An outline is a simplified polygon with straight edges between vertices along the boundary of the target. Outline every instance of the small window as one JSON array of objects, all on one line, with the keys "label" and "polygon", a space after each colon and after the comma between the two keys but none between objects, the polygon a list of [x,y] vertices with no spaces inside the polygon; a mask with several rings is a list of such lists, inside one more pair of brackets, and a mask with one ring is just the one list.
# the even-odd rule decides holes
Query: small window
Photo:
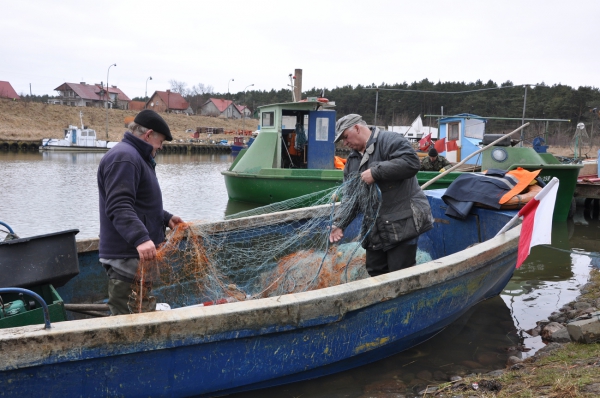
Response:
[{"label": "small window", "polygon": [[449,141],[458,140],[459,138],[459,123],[451,123],[449,124],[448,125],[448,139]]},{"label": "small window", "polygon": [[274,112],[263,112],[262,115],[262,126],[265,127],[273,127],[274,125]]}]

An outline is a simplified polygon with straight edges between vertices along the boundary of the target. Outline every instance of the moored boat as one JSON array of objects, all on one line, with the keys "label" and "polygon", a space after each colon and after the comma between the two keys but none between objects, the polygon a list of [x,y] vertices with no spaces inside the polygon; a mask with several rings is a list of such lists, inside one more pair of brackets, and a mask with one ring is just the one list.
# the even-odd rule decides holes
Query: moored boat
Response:
[{"label": "moored boat", "polygon": [[80,112],[81,127],[70,125],[64,131],[64,137],[61,139],[45,138],[42,140],[42,144],[39,148],[40,151],[60,151],[83,152],[105,152],[118,143],[97,139],[96,131],[85,127],[82,120],[82,112]]},{"label": "moored boat", "polygon": [[[362,279],[321,289],[217,305],[185,307],[167,311],[53,323],[51,329],[36,325],[0,330],[0,348],[3,358],[0,368],[0,382],[5,396],[28,395],[43,391],[45,396],[81,395],[86,396],[125,395],[213,396],[261,388],[326,375],[380,359],[414,346],[436,334],[478,302],[499,294],[512,275],[515,264],[520,226],[496,237],[496,233],[516,212],[475,208],[465,222],[445,217],[441,189],[427,192],[435,222],[435,228],[419,237],[419,248],[431,259],[416,266],[377,277]],[[323,229],[329,217],[330,209],[305,208],[283,212],[236,219],[209,224],[217,236],[228,230],[232,240],[246,241],[250,235],[256,237],[277,234],[293,234],[294,230],[315,217],[323,217]],[[57,290],[65,301],[73,303],[94,301],[106,294],[106,276],[98,261],[97,240],[78,242],[80,274]],[[284,219],[286,228],[280,228]]]}]

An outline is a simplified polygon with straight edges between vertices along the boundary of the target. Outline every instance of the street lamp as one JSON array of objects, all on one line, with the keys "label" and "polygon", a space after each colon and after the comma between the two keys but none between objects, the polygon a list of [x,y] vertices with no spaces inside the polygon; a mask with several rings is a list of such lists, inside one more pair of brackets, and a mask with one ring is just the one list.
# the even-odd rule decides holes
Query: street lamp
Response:
[{"label": "street lamp", "polygon": [[234,80],[232,77],[228,82],[228,96],[230,100],[230,98],[229,85],[231,81],[235,81]]},{"label": "street lamp", "polygon": [[[250,84],[244,88],[244,107],[248,108],[247,107],[246,102],[246,89],[249,87],[254,86],[254,84]],[[243,129],[242,133],[244,134],[245,132],[245,110],[243,110],[244,114],[242,115],[243,121]]]},{"label": "street lamp", "polygon": [[146,81],[146,85],[145,96],[146,101],[147,99],[147,86],[148,80],[152,80],[152,77],[151,76],[147,78]]},{"label": "street lamp", "polygon": [[109,137],[108,134],[108,100],[110,99],[109,94],[109,80],[108,82],[110,68],[113,66],[117,66],[116,63],[109,65],[107,72],[107,84],[106,93],[107,99],[105,104],[106,108],[106,134],[107,144],[108,142]]}]

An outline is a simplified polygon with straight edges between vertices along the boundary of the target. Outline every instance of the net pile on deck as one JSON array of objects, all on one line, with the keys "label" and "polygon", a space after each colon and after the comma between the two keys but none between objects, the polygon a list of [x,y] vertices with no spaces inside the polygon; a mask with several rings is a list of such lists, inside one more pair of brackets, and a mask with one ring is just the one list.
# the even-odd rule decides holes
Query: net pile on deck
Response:
[{"label": "net pile on deck", "polygon": [[[213,223],[191,223],[179,227],[168,236],[166,242],[159,248],[157,260],[140,263],[137,280],[144,283],[152,282],[154,294],[159,302],[166,302],[173,308],[200,304],[207,305],[268,297],[323,288],[368,277],[365,267],[365,253],[360,244],[368,230],[369,226],[351,240],[346,237],[337,244],[329,244],[329,230],[334,220],[352,219],[359,213],[368,216],[370,220],[375,220],[380,206],[376,185],[366,185],[357,175],[337,188],[255,209],[230,217],[225,221]],[[314,207],[295,209],[301,204],[307,202],[316,203]],[[344,198],[343,205],[338,202],[340,196]],[[349,227],[345,235],[351,235]]]}]

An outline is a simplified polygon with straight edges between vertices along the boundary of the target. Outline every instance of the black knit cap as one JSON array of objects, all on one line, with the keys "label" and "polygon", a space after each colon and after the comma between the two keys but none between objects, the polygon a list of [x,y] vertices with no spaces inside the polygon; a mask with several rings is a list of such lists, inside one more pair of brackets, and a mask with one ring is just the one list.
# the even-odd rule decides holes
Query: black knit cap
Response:
[{"label": "black knit cap", "polygon": [[173,137],[167,124],[164,120],[159,114],[152,110],[146,109],[137,114],[134,120],[135,123],[139,125],[164,135],[166,137],[166,141],[172,141]]},{"label": "black knit cap", "polygon": [[431,157],[437,157],[438,155],[437,149],[433,148],[429,150],[428,155]]}]

